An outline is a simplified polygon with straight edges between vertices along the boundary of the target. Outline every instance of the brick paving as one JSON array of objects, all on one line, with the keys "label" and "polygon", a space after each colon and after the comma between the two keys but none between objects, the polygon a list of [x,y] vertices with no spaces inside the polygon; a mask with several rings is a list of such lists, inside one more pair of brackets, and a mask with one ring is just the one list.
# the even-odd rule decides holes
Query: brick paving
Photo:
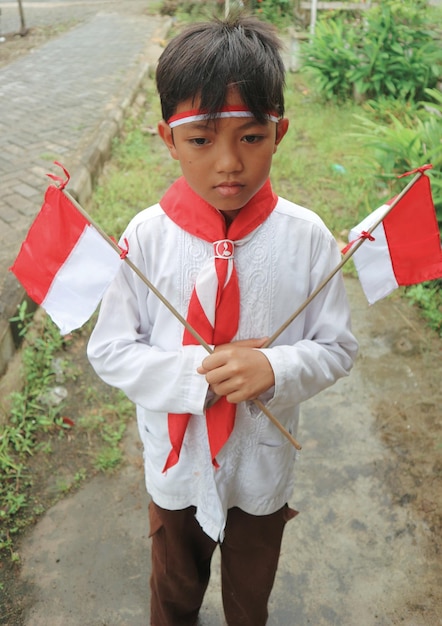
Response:
[{"label": "brick paving", "polygon": [[72,177],[69,190],[82,202],[90,195],[93,182],[107,157],[112,139],[118,133],[123,118],[148,70],[148,52],[152,39],[165,25],[164,19],[144,13],[147,2],[111,3],[109,11],[103,10],[90,15],[89,19],[23,57],[0,69],[0,376],[4,370],[12,348],[8,320],[24,296],[23,290],[8,269],[15,258],[28,229],[41,206],[45,190],[50,182],[45,173],[58,172],[52,161],[61,161],[69,170]]}]

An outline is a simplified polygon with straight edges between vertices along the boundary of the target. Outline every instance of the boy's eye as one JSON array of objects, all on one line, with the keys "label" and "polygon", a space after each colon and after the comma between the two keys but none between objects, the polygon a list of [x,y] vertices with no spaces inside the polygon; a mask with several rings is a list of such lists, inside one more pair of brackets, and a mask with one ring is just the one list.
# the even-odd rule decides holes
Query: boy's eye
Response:
[{"label": "boy's eye", "polygon": [[207,142],[208,144],[208,139],[207,139],[203,137],[196,137],[198,138],[194,138],[190,139],[190,142],[195,145],[199,146],[206,145]]},{"label": "boy's eye", "polygon": [[259,142],[262,138],[262,136],[260,135],[247,135],[242,138],[242,140],[246,143],[251,144]]}]

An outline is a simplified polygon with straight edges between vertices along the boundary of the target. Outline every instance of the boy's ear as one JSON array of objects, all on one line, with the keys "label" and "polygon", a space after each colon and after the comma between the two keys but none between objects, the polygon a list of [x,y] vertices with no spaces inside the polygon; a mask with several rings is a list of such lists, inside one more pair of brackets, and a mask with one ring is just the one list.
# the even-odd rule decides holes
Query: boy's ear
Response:
[{"label": "boy's ear", "polygon": [[165,120],[161,120],[158,124],[158,131],[159,135],[165,144],[169,151],[172,157],[176,160],[178,160],[178,157],[174,143],[172,130]]},{"label": "boy's ear", "polygon": [[277,147],[282,140],[283,138],[286,134],[289,126],[289,120],[286,118],[282,118],[277,122],[276,131],[276,138],[275,142],[274,153],[276,152],[277,148]]}]

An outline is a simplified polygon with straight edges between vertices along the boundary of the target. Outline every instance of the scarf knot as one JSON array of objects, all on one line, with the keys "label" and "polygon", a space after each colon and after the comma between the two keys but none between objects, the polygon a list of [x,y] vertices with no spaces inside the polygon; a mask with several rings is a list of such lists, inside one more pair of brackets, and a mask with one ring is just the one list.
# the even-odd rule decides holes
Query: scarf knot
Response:
[{"label": "scarf knot", "polygon": [[214,255],[215,259],[224,259],[229,260],[234,258],[234,242],[229,239],[224,239],[213,242],[214,251]]}]

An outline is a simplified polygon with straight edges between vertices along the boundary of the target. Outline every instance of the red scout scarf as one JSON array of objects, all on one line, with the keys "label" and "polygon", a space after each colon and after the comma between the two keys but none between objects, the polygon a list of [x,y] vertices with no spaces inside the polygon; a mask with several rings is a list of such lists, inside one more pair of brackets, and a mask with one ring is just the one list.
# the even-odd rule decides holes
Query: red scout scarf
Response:
[{"label": "red scout scarf", "polygon": [[[188,233],[213,244],[213,257],[200,270],[190,301],[186,320],[204,339],[208,344],[217,345],[230,342],[236,334],[239,322],[240,300],[238,279],[234,263],[234,244],[238,245],[262,223],[266,220],[277,204],[277,196],[273,193],[269,179],[240,211],[231,224],[227,227],[223,215],[199,196],[190,187],[182,176],[169,189],[159,203],[169,218]],[[228,439],[233,429],[236,410],[236,406],[222,397],[213,407],[206,409],[206,421],[212,462],[217,468],[216,456]],[[163,471],[175,465],[178,461],[186,429],[191,415],[187,414],[168,414],[169,435],[172,447]],[[198,344],[196,340],[185,328],[182,345],[191,345]]]}]

